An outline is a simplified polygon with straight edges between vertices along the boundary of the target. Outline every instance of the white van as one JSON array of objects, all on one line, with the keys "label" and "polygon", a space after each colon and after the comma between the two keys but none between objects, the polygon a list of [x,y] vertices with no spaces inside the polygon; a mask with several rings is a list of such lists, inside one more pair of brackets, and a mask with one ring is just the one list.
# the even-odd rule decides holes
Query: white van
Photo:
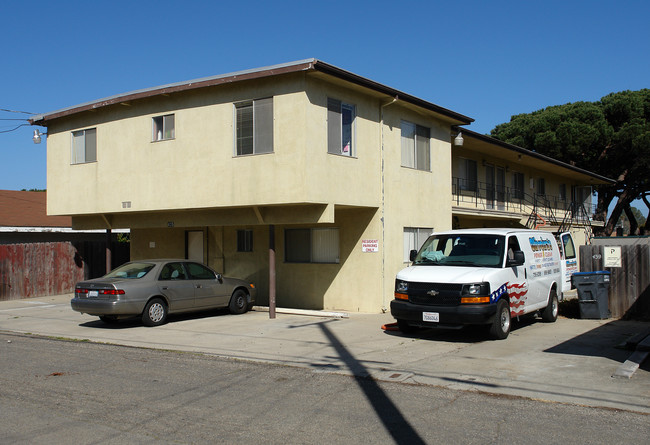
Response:
[{"label": "white van", "polygon": [[395,298],[391,303],[391,313],[404,333],[419,327],[457,327],[469,324],[484,324],[490,326],[490,334],[496,339],[505,339],[510,333],[511,318],[540,311],[543,320],[554,323],[558,314],[558,301],[562,299],[562,292],[570,289],[570,274],[577,269],[574,244],[570,234],[565,233],[561,235],[563,249],[567,248],[568,259],[562,254],[553,234],[548,232],[518,229],[466,229],[431,234],[418,252],[411,251],[412,266],[404,269],[397,274],[395,286]]}]

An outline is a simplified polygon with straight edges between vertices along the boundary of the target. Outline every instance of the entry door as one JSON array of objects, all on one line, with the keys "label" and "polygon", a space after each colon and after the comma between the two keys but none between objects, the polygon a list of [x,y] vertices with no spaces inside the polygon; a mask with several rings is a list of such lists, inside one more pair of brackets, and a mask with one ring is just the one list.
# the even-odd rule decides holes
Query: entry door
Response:
[{"label": "entry door", "polygon": [[186,258],[190,260],[202,263],[204,262],[204,231],[186,231]]}]

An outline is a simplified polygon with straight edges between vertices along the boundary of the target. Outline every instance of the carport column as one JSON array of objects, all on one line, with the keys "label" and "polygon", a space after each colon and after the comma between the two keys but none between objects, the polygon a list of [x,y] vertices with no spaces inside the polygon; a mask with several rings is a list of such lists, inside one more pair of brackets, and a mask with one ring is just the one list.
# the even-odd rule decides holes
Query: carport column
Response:
[{"label": "carport column", "polygon": [[111,229],[109,228],[110,229],[106,229],[106,273],[109,273],[112,269],[111,265],[112,265],[111,239]]},{"label": "carport column", "polygon": [[275,251],[275,234],[274,225],[270,225],[269,228],[269,316],[271,320],[276,318],[276,309],[275,305],[276,293],[276,274]]}]

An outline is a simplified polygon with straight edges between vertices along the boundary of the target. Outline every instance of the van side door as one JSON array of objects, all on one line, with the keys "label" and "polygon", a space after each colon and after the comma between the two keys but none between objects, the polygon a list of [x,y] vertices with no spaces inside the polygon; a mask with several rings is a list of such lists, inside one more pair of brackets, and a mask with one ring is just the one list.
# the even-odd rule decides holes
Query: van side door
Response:
[{"label": "van side door", "polygon": [[562,292],[570,291],[572,286],[571,281],[571,276],[578,271],[577,254],[575,244],[570,233],[566,232],[560,234],[560,251],[561,257],[560,264],[561,262],[562,285]]},{"label": "van side door", "polygon": [[[511,316],[517,316],[525,314],[525,307],[528,296],[528,285],[527,281],[526,258],[524,264],[516,265],[509,265],[508,262],[514,260],[514,252],[523,250],[516,235],[510,235],[507,242],[506,259],[506,267],[511,269],[512,273],[508,282],[507,287],[510,303]],[[526,256],[525,250],[523,255]]]}]

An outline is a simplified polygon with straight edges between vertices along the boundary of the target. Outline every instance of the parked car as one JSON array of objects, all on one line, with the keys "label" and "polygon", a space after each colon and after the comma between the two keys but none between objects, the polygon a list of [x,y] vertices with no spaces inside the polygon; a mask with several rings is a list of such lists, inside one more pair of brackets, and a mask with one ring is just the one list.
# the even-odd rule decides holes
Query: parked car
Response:
[{"label": "parked car", "polygon": [[106,323],[112,323],[121,318],[140,315],[145,326],[157,326],[165,323],[169,314],[226,307],[234,314],[242,314],[251,308],[255,302],[256,290],[254,285],[239,279],[225,277],[202,264],[182,259],[157,259],[128,262],[102,277],[77,283],[75,287],[75,295],[71,302],[72,309],[81,313],[97,316]]}]

